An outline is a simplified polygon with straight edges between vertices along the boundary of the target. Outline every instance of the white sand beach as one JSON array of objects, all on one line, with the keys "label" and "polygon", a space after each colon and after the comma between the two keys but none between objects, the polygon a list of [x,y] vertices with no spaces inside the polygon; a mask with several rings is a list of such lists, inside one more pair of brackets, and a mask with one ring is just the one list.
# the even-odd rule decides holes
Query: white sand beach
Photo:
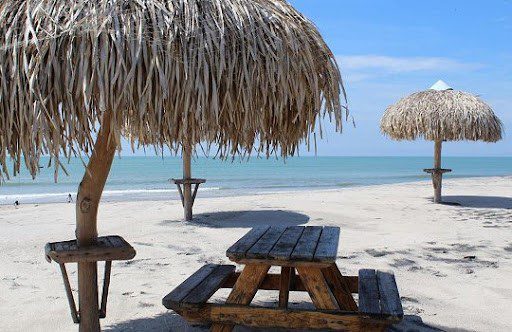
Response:
[{"label": "white sand beach", "polygon": [[[376,268],[393,270],[396,276],[406,314],[420,317],[425,324],[446,330],[511,331],[512,324],[512,177],[447,180],[444,185],[445,200],[460,202],[462,206],[436,205],[431,203],[431,183],[424,182],[318,191],[305,191],[222,198],[201,198],[200,192],[195,206],[196,220],[186,223],[181,221],[183,211],[179,201],[105,203],[100,206],[99,225],[100,235],[120,234],[136,248],[138,254],[132,262],[114,262],[106,320],[102,320],[103,329],[109,331],[196,331],[177,315],[161,306],[161,298],[206,262],[228,263],[225,253],[226,249],[252,227],[265,224],[296,225],[335,225],[342,229],[337,263],[345,275],[356,275],[359,268]],[[74,239],[74,204],[0,206],[0,331],[76,331],[77,327],[72,323],[58,265],[45,262],[43,246],[46,242]],[[275,293],[259,295],[258,301],[267,301],[277,298]],[[75,267],[70,266],[71,281],[76,289]]]}]

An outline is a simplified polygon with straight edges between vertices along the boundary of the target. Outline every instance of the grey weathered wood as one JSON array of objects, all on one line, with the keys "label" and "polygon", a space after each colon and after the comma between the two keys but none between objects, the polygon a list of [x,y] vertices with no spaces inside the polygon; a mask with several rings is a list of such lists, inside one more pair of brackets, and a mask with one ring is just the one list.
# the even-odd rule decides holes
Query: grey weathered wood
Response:
[{"label": "grey weathered wood", "polygon": [[448,169],[438,168],[440,169],[434,168],[430,168],[428,169],[423,169],[424,172],[429,173],[447,173],[452,172],[452,169]]},{"label": "grey weathered wood", "polygon": [[266,259],[269,253],[272,249],[275,244],[279,239],[284,232],[286,228],[282,227],[272,227],[246,252],[246,258],[256,259],[260,258],[262,259]]},{"label": "grey weathered wood", "polygon": [[290,256],[290,259],[295,260],[312,261],[314,257],[315,250],[322,231],[322,227],[312,226],[307,226],[300,237],[295,248]]},{"label": "grey weathered wood", "polygon": [[268,258],[284,260],[288,260],[305,228],[301,226],[291,226],[293,227],[288,227],[276,243],[272,249],[269,253]]},{"label": "grey weathered wood", "polygon": [[201,184],[206,182],[206,179],[192,178],[188,179],[171,179],[171,181],[175,184]]},{"label": "grey weathered wood", "polygon": [[107,301],[108,299],[110,280],[112,263],[111,261],[107,261],[105,262],[104,275],[104,279],[103,284],[101,301],[100,310],[100,318],[105,318],[106,316]]},{"label": "grey weathered wood", "polygon": [[126,241],[120,237],[118,236],[107,236],[109,237],[104,237],[103,239],[111,243],[112,247],[119,248],[121,248],[126,245]]},{"label": "grey weathered wood", "polygon": [[235,259],[244,258],[248,250],[269,230],[270,226],[266,226],[264,227],[258,227],[252,229],[234,244],[228,249],[226,253],[227,257],[231,259]]},{"label": "grey weathered wood", "polygon": [[60,266],[61,272],[63,279],[67,297],[68,302],[70,309],[71,316],[74,323],[77,324],[80,322],[76,305],[71,288],[64,262],[59,264]]},{"label": "grey weathered wood", "polygon": [[162,301],[163,305],[169,309],[172,303],[177,303],[181,301],[196,287],[216,269],[218,265],[213,264],[209,264],[202,267],[178,286],[171,292],[164,297]]},{"label": "grey weathered wood", "polygon": [[116,260],[128,260],[133,258],[136,253],[133,247],[120,236],[111,235],[113,236],[98,237],[96,243],[92,245],[83,246],[79,247],[76,240],[65,241],[61,242],[47,243],[45,246],[45,251],[46,259],[50,262],[52,260],[58,263],[83,262],[111,261]]},{"label": "grey weathered wood", "polygon": [[364,314],[373,315],[381,315],[381,310],[379,300],[379,291],[376,271],[372,269],[363,269],[359,271],[359,287],[358,291],[359,295],[359,312]]},{"label": "grey weathered wood", "polygon": [[198,190],[199,186],[199,183],[196,183],[193,191],[192,198],[192,204],[193,204],[197,195]]},{"label": "grey weathered wood", "polygon": [[388,272],[382,271],[376,271],[379,290],[380,302],[381,310],[381,314],[386,315],[393,316],[399,318],[403,318],[403,310],[395,278],[393,274]]},{"label": "grey weathered wood", "polygon": [[231,265],[218,265],[213,271],[182,300],[184,304],[198,304],[205,303],[222,285],[235,270],[235,266]]},{"label": "grey weathered wood", "polygon": [[336,259],[339,241],[340,229],[337,227],[324,227],[321,234],[314,256],[314,261],[329,262],[335,263]]}]

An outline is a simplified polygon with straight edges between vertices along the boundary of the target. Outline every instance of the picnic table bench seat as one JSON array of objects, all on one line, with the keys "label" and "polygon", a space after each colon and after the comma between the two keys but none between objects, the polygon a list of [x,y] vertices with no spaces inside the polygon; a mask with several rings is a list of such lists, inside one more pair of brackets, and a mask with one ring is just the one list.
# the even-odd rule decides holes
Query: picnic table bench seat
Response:
[{"label": "picnic table bench seat", "polygon": [[359,271],[358,289],[359,299],[359,313],[374,318],[395,321],[400,321],[403,317],[403,311],[397,285],[393,273],[370,269],[363,269]]},{"label": "picnic table bench seat", "polygon": [[162,303],[166,308],[179,312],[184,308],[188,308],[199,307],[208,301],[212,295],[216,292],[235,271],[235,265],[227,265],[207,264],[202,267],[177,287],[170,293],[163,298]]}]

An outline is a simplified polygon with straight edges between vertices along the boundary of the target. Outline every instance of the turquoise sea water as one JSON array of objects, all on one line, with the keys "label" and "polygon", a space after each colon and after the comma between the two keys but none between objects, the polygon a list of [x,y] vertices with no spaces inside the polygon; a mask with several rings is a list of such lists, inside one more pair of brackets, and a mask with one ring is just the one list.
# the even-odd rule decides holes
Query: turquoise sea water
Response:
[{"label": "turquoise sea water", "polygon": [[[200,188],[199,196],[232,196],[249,193],[273,192],[283,190],[302,190],[343,187],[430,180],[421,170],[432,167],[432,157],[300,157],[283,160],[252,158],[248,161],[224,161],[201,157],[193,161],[192,169],[194,177],[207,178],[207,183]],[[181,159],[173,157],[116,157],[104,193],[103,199],[108,201],[123,200],[157,200],[180,199],[175,186],[169,183],[168,179],[181,177]],[[25,169],[20,175],[7,181],[0,186],[0,204],[13,204],[17,199],[21,204],[28,203],[65,202],[69,192],[74,198],[78,184],[82,177],[84,168],[80,159],[74,159],[66,166],[69,176],[60,171],[58,183],[54,183],[54,169],[44,167],[34,181]],[[444,157],[443,168],[451,168],[455,172],[447,174],[447,178],[464,177],[512,175],[512,157],[493,158],[453,157]],[[43,158],[40,164],[46,166],[48,159]]]}]

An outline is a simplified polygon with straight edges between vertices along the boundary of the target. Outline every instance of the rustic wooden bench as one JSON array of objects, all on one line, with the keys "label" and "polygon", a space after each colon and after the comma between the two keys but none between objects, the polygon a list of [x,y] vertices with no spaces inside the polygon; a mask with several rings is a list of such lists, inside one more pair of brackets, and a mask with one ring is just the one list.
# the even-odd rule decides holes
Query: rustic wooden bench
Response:
[{"label": "rustic wooden bench", "polygon": [[[361,270],[358,276],[343,276],[335,263],[339,233],[339,229],[335,227],[290,227],[286,228],[268,227],[261,229],[253,229],[227,251],[228,257],[233,260],[246,265],[242,272],[235,272],[235,267],[231,265],[205,265],[165,297],[162,302],[165,307],[173,310],[194,324],[213,324],[211,331],[230,331],[236,324],[264,328],[276,328],[340,330],[356,331],[367,330],[382,330],[404,318],[396,283],[393,274],[387,272],[371,270]],[[258,290],[279,290],[279,304],[277,308],[259,307],[250,304]],[[290,291],[308,292],[316,309],[288,309],[288,296]],[[210,298],[221,288],[228,288],[232,290],[225,303],[210,303]],[[271,265],[281,267],[281,274],[267,273]],[[353,294],[358,294],[359,307],[354,299]]]}]

